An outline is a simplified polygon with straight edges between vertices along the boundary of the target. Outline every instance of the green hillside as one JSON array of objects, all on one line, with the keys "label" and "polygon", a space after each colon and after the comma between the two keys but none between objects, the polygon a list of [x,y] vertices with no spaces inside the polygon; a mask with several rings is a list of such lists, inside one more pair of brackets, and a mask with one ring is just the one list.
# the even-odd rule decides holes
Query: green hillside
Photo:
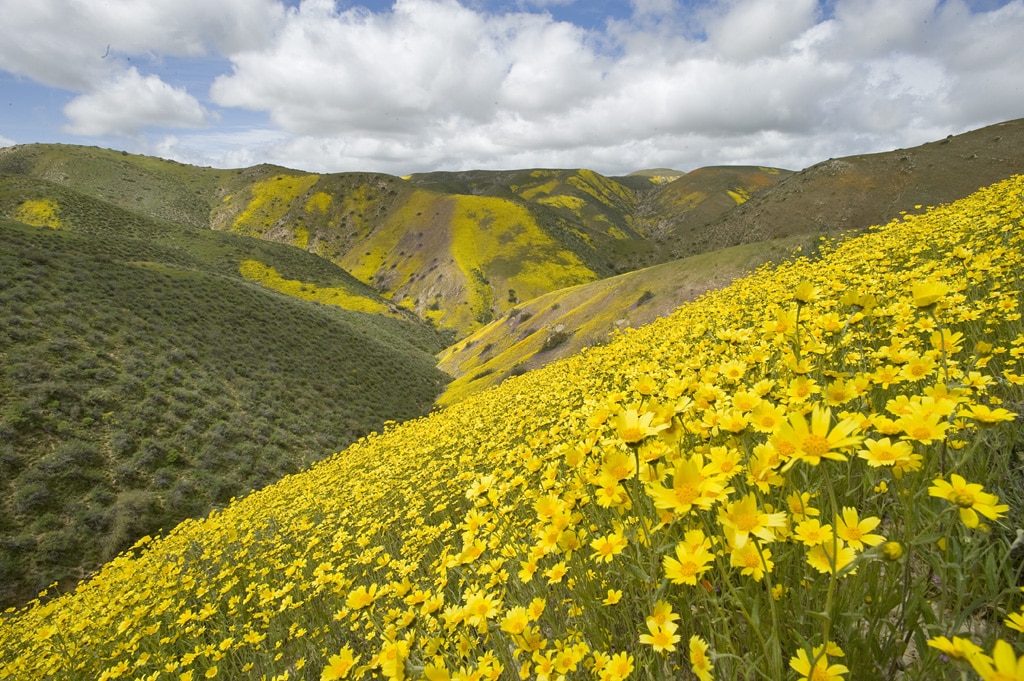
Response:
[{"label": "green hillside", "polygon": [[1024,423],[1024,343],[1020,274],[1024,268],[1024,177],[1016,176],[953,204],[899,219],[803,258],[757,272],[681,307],[668,317],[430,414],[361,440],[337,455],[157,539],[146,538],[72,593],[56,593],[5,615],[0,628],[0,667],[10,679],[68,678],[461,679],[552,678],[581,679],[908,679],[1014,678],[1024,621],[1018,529],[1024,526]]},{"label": "green hillside", "polygon": [[[444,344],[434,330],[398,310],[333,264],[288,246],[150,219],[58,185],[22,177],[0,176],[0,241],[0,524],[0,605],[19,604],[53,581],[71,585],[148,533],[164,529],[303,468],[393,419],[404,420],[427,412],[445,382],[432,357]],[[295,295],[287,296],[245,280],[244,264],[280,274],[262,283]],[[342,308],[369,305],[386,314],[364,314]]]},{"label": "green hillside", "polygon": [[[524,302],[540,295],[671,259],[662,230],[655,241],[646,234],[658,220],[701,222],[713,219],[736,204],[728,191],[746,196],[764,187],[763,179],[738,178],[739,169],[712,169],[689,176],[706,178],[708,187],[694,179],[694,188],[711,196],[700,212],[662,197],[670,176],[658,175],[609,178],[587,170],[474,171],[412,175],[405,179],[374,173],[314,174],[267,165],[235,170],[193,168],[172,162],[99,149],[59,145],[30,145],[0,150],[0,173],[43,180],[140,215],[293,245],[336,263],[397,306],[462,337]],[[265,282],[290,278],[251,266],[247,272]]]},{"label": "green hillside", "polygon": [[816,245],[813,237],[794,237],[723,249],[552,292],[524,303],[467,337],[450,346],[438,355],[440,368],[454,377],[438,400],[441,405],[453,404],[474,392],[494,386],[510,376],[520,374],[574,354],[586,347],[605,344],[616,332],[645,325],[706,293],[726,286],[734,280],[767,263],[779,263],[800,251],[812,253]]}]

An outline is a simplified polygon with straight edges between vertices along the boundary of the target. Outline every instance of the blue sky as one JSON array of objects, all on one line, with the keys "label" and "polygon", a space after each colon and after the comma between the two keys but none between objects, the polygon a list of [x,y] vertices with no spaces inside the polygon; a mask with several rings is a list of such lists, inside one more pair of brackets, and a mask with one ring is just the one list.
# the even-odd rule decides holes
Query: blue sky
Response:
[{"label": "blue sky", "polygon": [[758,164],[798,169],[831,157],[906,147],[1024,115],[1023,0],[363,0],[32,0],[0,0],[0,144],[58,142],[101,146],[223,168],[269,162],[318,172],[373,171],[396,173],[474,168],[586,167],[611,175],[649,167],[691,168],[721,164]]}]

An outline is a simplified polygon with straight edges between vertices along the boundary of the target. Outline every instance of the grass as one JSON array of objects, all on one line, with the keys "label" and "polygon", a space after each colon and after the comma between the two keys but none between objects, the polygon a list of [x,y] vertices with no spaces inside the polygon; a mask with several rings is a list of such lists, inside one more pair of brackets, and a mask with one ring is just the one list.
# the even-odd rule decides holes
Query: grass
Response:
[{"label": "grass", "polygon": [[[430,328],[408,316],[359,313],[341,308],[389,309],[374,291],[320,258],[283,245],[153,220],[55,185],[9,176],[0,178],[0,214],[25,216],[27,207],[47,206],[61,221],[53,229],[0,218],[0,493],[0,605],[22,604],[51,582],[69,588],[144,535],[164,530],[301,469],[393,419],[407,419],[428,411],[445,380],[432,356],[445,342]],[[248,283],[238,271],[244,262],[259,262],[283,289],[300,282],[293,298]],[[320,297],[325,305],[298,299]]]},{"label": "grass", "polygon": [[995,679],[993,667],[1018,666],[1023,612],[1015,529],[1024,526],[1021,411],[1024,407],[1024,331],[1020,310],[1024,179],[1017,177],[951,205],[889,224],[808,257],[763,269],[607,344],[515,378],[440,412],[362,439],[341,453],[155,540],[147,538],[74,592],[7,614],[0,630],[0,666],[14,679],[62,678],[521,678],[563,675],[568,679],[769,678]]}]

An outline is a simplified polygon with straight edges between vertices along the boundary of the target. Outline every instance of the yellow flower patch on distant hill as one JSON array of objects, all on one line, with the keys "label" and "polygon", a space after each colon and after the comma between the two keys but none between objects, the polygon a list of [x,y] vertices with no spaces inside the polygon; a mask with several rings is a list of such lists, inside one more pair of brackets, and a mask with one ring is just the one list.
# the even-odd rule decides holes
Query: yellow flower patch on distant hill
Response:
[{"label": "yellow flower patch on distant hill", "polygon": [[59,217],[59,207],[56,201],[48,198],[34,200],[25,200],[14,214],[14,219],[27,224],[39,227],[47,227],[55,229],[62,227],[63,225]]}]

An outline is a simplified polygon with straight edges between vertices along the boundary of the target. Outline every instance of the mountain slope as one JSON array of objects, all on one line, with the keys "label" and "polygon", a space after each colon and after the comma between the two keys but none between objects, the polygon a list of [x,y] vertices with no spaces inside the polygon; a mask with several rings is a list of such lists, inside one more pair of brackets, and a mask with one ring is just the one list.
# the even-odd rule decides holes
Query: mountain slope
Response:
[{"label": "mountain slope", "polygon": [[908,149],[827,160],[790,176],[706,226],[690,243],[678,246],[683,253],[706,252],[727,246],[801,234],[827,233],[834,234],[884,223],[903,212],[919,212],[923,207],[934,206],[960,199],[982,187],[1024,171],[1024,119],[1016,119]]},{"label": "mountain slope", "polygon": [[[291,244],[335,262],[393,302],[462,336],[522,302],[549,292],[666,260],[665,240],[650,241],[637,227],[638,196],[664,196],[647,204],[646,220],[658,208],[679,212],[669,193],[658,194],[665,177],[607,178],[588,170],[530,170],[498,172],[425,173],[404,179],[373,173],[314,174],[267,165],[230,171],[199,168],[104,150],[58,145],[32,145],[0,150],[0,172],[43,179],[143,215]],[[760,186],[736,170],[710,169],[693,177],[724,176],[703,189],[715,197],[695,213],[688,203],[683,210],[704,221],[735,204],[726,191],[746,195]]]},{"label": "mountain slope", "polygon": [[0,628],[0,666],[11,678],[152,676],[182,678],[510,678],[562,674],[571,679],[678,678],[695,668],[719,678],[785,678],[817,666],[854,678],[959,679],[970,668],[954,654],[976,647],[1004,667],[1016,640],[1003,623],[1022,616],[1014,529],[1024,524],[1024,479],[1020,474],[1024,372],[1019,273],[1024,267],[1021,201],[1024,179],[1017,176],[959,202],[875,229],[821,254],[757,272],[608,344],[516,378],[439,412],[364,439],[335,457],[156,540],[145,540],[76,591],[10,614]]},{"label": "mountain slope", "polygon": [[528,301],[440,353],[438,367],[455,377],[438,400],[439,405],[449,405],[474,392],[496,385],[506,378],[572,355],[586,347],[605,344],[615,332],[647,324],[708,292],[727,286],[735,279],[767,263],[778,263],[804,248],[810,253],[815,243],[808,237],[794,237],[758,244],[749,244],[682,259],[550,293]]},{"label": "mountain slope", "polygon": [[[0,176],[0,217],[0,233],[0,529],[0,606],[23,602],[54,580],[70,585],[144,535],[175,524],[299,469],[394,419],[403,420],[426,413],[446,380],[432,359],[443,343],[434,331],[408,315],[362,314],[330,303],[388,305],[372,291],[326,261],[288,246],[148,219],[62,187],[23,177]],[[260,263],[289,277],[263,283],[302,282],[294,298],[245,281],[243,263]],[[323,305],[297,299],[326,292]]]}]

